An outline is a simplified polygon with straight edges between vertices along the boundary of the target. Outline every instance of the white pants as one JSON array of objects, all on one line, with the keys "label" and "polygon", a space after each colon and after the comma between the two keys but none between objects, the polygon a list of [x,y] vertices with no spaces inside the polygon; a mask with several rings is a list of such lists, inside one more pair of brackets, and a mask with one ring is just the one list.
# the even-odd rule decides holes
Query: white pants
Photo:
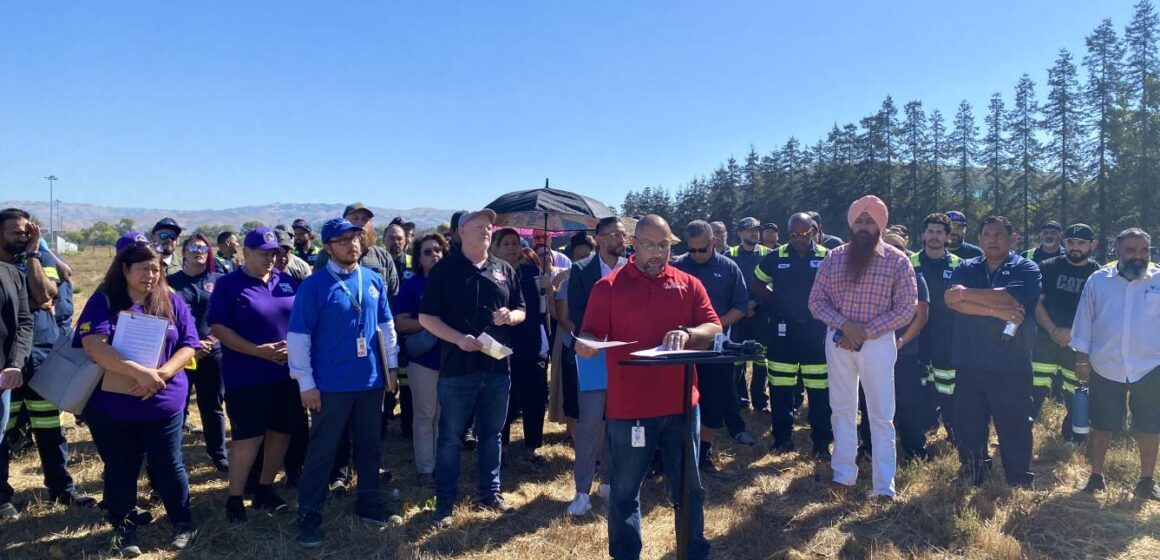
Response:
[{"label": "white pants", "polygon": [[835,441],[832,457],[833,481],[850,487],[855,484],[858,472],[856,461],[858,443],[857,439],[858,389],[860,381],[865,394],[871,429],[873,453],[873,492],[880,495],[891,496],[895,495],[894,478],[896,467],[896,437],[893,423],[895,405],[894,367],[897,355],[894,333],[889,333],[873,340],[866,341],[860,351],[854,352],[839,348],[833,341],[833,329],[827,331],[825,346],[828,368],[830,405],[832,412],[831,420]]}]

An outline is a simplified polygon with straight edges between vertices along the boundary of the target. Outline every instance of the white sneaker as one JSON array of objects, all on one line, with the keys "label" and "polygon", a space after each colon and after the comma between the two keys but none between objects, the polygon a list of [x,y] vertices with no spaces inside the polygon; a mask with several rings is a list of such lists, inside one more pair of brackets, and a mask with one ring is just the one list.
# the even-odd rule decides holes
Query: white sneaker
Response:
[{"label": "white sneaker", "polygon": [[584,493],[577,493],[575,497],[568,507],[567,509],[567,513],[572,516],[581,516],[587,514],[591,509],[591,505],[589,495]]},{"label": "white sneaker", "polygon": [[610,484],[600,484],[596,493],[596,496],[605,501],[608,501],[610,494]]}]

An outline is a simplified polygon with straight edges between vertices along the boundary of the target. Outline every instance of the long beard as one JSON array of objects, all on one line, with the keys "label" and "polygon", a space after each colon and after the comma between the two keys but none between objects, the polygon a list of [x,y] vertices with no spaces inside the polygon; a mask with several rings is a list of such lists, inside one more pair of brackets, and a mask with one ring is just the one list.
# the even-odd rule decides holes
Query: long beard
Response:
[{"label": "long beard", "polygon": [[364,251],[368,250],[375,245],[376,238],[374,229],[370,227],[366,227],[362,233],[363,242],[362,247]]},{"label": "long beard", "polygon": [[853,282],[858,282],[867,270],[875,254],[875,250],[880,241],[881,233],[879,232],[872,235],[863,233],[855,234],[851,240],[846,262],[848,279]]},{"label": "long beard", "polygon": [[1143,259],[1135,259],[1131,260],[1123,260],[1118,263],[1118,268],[1121,274],[1126,277],[1129,281],[1133,281],[1142,277],[1147,270],[1148,262]]}]

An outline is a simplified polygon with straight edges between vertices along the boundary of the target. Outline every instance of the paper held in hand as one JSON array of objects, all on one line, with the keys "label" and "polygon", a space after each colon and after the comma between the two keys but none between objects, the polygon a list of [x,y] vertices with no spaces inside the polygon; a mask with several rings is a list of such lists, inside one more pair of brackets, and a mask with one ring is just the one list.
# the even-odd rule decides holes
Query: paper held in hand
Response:
[{"label": "paper held in hand", "polygon": [[482,345],[481,352],[497,360],[505,358],[509,356],[513,353],[512,349],[504,345],[485,332],[476,337]]},{"label": "paper held in hand", "polygon": [[709,357],[719,355],[718,352],[703,350],[667,350],[664,345],[654,348],[632,352],[631,356],[635,358],[646,359],[671,358],[690,358]]},{"label": "paper held in hand", "polygon": [[[147,315],[122,312],[118,316],[117,324],[111,345],[115,349],[125,358],[148,368],[154,368],[159,365],[169,324],[167,320]],[[129,394],[135,384],[134,379],[121,374],[106,371],[102,381],[101,390],[108,392]]]}]

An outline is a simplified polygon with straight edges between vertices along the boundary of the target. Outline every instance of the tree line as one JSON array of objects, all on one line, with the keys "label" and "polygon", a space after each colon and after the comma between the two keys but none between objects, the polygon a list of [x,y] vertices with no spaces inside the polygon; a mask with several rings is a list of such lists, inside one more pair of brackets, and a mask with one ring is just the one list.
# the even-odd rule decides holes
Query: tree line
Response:
[{"label": "tree line", "polygon": [[[153,224],[143,224],[139,225],[132,218],[121,218],[118,222],[111,224],[104,221],[98,221],[89,227],[65,233],[64,237],[69,241],[76,243],[81,247],[90,246],[112,246],[122,234],[132,231],[148,234]],[[223,224],[214,224],[202,225],[195,228],[190,233],[195,232],[205,234],[211,241],[215,241],[219,233],[226,231],[234,231],[242,235],[265,224],[260,221],[252,220],[246,222],[239,227]]]},{"label": "tree line", "polygon": [[1026,73],[1019,78],[1010,96],[993,92],[986,107],[978,111],[964,99],[948,122],[941,110],[914,99],[900,106],[888,95],[877,111],[855,123],[835,124],[826,136],[809,145],[794,137],[764,155],[751,146],[742,163],[732,156],[707,176],[696,177],[673,192],[658,186],[628,192],[619,212],[627,216],[660,213],[679,225],[695,219],[722,220],[730,224],[747,215],[781,223],[794,211],[818,210],[835,231],[842,230],[849,202],[868,192],[882,197],[891,209],[892,221],[916,228],[928,212],[959,209],[975,224],[988,215],[1005,215],[1029,237],[1044,220],[1088,221],[1104,239],[1131,225],[1160,232],[1160,72],[1157,44],[1160,22],[1151,0],[1137,2],[1132,17],[1122,33],[1106,18],[1087,36],[1082,60],[1063,48],[1046,74],[1046,98],[1039,100],[1035,81]]}]

